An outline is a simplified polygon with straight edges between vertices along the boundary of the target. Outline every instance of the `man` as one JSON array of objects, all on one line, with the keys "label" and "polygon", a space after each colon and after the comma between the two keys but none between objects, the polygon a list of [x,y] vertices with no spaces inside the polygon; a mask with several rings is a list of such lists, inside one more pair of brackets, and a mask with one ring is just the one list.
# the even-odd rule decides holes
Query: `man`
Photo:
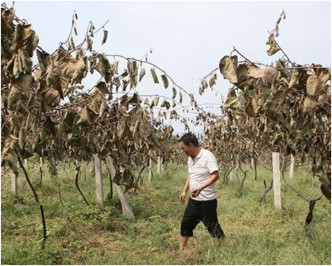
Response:
[{"label": "man", "polygon": [[217,238],[221,245],[225,236],[223,231],[220,226],[217,216],[216,182],[219,178],[218,166],[215,156],[209,151],[200,147],[197,139],[195,135],[191,133],[185,133],[179,141],[181,148],[188,157],[188,169],[189,175],[185,184],[183,191],[180,196],[180,202],[184,203],[189,188],[192,193],[182,219],[181,226],[180,250],[184,249],[187,245],[189,237],[193,237],[193,230],[201,220],[212,237]]}]

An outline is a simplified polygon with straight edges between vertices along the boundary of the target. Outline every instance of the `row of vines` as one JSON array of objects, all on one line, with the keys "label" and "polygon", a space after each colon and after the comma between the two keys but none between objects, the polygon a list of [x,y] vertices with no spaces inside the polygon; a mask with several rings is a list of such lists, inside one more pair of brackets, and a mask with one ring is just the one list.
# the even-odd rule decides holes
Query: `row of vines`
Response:
[{"label": "row of vines", "polygon": [[[331,69],[320,65],[301,65],[291,61],[276,41],[279,34],[279,24],[285,17],[284,11],[277,22],[275,27],[269,35],[267,43],[270,48],[266,51],[269,56],[279,52],[283,52],[283,57],[276,61],[274,65],[260,67],[260,63],[254,63],[235,49],[232,53],[236,52],[245,59],[240,63],[237,55],[224,56],[220,61],[219,70],[223,77],[232,84],[223,107],[223,115],[216,120],[218,121],[206,129],[206,136],[208,145],[228,167],[236,160],[249,164],[251,159],[262,162],[273,152],[278,152],[284,156],[295,155],[299,161],[304,162],[310,165],[312,174],[320,179],[322,192],[330,201],[331,175]],[[214,81],[215,72],[202,81],[201,90],[204,91],[208,79]]]},{"label": "row of vines", "polygon": [[[23,164],[23,160],[36,156],[48,161],[53,175],[57,175],[57,165],[59,161],[71,161],[77,168],[81,161],[91,161],[96,156],[106,162],[106,158],[112,158],[115,172],[112,181],[125,187],[125,191],[138,186],[139,177],[134,176],[134,169],[145,168],[159,157],[166,163],[172,160],[181,161],[180,153],[175,147],[177,139],[173,134],[173,127],[162,124],[162,116],[169,114],[170,119],[180,119],[174,110],[170,113],[170,105],[182,104],[184,90],[173,82],[164,71],[149,62],[117,56],[118,59],[126,62],[124,69],[120,70],[119,60],[109,61],[113,56],[93,51],[93,38],[100,29],[96,29],[90,22],[85,38],[80,44],[75,45],[72,37],[76,32],[77,14],[74,13],[72,26],[68,40],[60,45],[58,49],[51,54],[38,45],[39,37],[30,24],[16,16],[14,9],[2,5],[1,16],[2,30],[1,40],[2,44],[1,77],[2,111],[1,115],[2,123],[1,143],[2,147],[2,165],[17,174],[20,165],[38,203],[38,198]],[[145,64],[149,67],[154,83],[158,84],[160,79],[166,89],[172,85],[173,98],[158,96],[142,98],[135,89],[146,73]],[[89,75],[96,74],[100,76],[99,80],[92,89],[88,90],[82,85]],[[44,241],[46,236],[43,206],[40,205],[44,228]],[[192,95],[188,95],[194,108],[199,109]],[[155,118],[153,111],[157,105],[159,109],[159,117]],[[107,32],[104,28],[103,42],[107,41]]]},{"label": "row of vines", "polygon": [[[310,237],[310,224],[312,220],[315,203],[324,196],[330,201],[331,197],[331,68],[315,64],[303,65],[292,62],[288,56],[279,45],[276,40],[279,34],[279,23],[287,16],[282,12],[266,43],[269,47],[266,54],[270,56],[279,52],[284,55],[274,63],[268,66],[259,63],[255,63],[243,55],[235,48],[230,55],[225,56],[220,60],[219,69],[213,71],[201,81],[200,93],[207,89],[207,84],[215,84],[216,71],[219,70],[223,77],[232,84],[223,106],[223,115],[217,118],[215,123],[206,128],[205,133],[207,146],[212,150],[223,163],[223,171],[226,183],[230,172],[237,166],[243,172],[242,187],[248,173],[241,168],[241,164],[252,164],[255,171],[255,179],[257,178],[256,163],[270,167],[272,163],[272,153],[280,153],[283,159],[281,163],[283,182],[308,203],[309,211],[305,221],[306,234]],[[308,165],[314,178],[319,178],[321,194],[312,199],[297,189],[291,186],[284,176],[284,171],[287,158],[296,158],[296,162]],[[265,191],[262,199],[270,189],[264,180]],[[239,62],[238,55],[244,60]]]}]

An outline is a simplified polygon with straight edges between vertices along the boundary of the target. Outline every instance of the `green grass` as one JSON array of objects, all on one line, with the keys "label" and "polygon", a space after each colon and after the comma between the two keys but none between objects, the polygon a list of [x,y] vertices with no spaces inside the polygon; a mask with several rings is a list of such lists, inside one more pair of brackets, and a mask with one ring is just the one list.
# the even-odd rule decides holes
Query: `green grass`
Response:
[{"label": "green grass", "polygon": [[[42,228],[39,209],[22,174],[19,178],[19,196],[15,197],[10,193],[10,177],[3,174],[1,182],[1,228],[2,232],[1,257],[1,264],[224,264],[324,264],[331,264],[331,214],[330,203],[324,198],[317,202],[311,226],[313,240],[308,240],[303,226],[308,210],[308,203],[301,198],[282,182],[282,210],[276,210],[273,205],[273,195],[271,190],[262,204],[258,200],[264,192],[263,180],[270,184],[272,173],[262,167],[258,167],[258,181],[254,180],[253,173],[250,169],[241,194],[239,190],[242,174],[234,172],[233,177],[227,184],[222,183],[222,177],[218,182],[218,214],[220,223],[227,236],[226,246],[220,248],[200,223],[194,231],[194,237],[189,240],[188,250],[183,253],[178,252],[179,228],[185,205],[179,203],[178,198],[186,179],[187,173],[186,166],[169,165],[162,175],[155,175],[150,185],[145,181],[137,195],[129,191],[130,202],[136,217],[134,221],[127,220],[121,214],[115,189],[113,199],[107,199],[104,212],[98,211],[95,196],[94,178],[90,175],[90,165],[82,167],[80,186],[90,205],[86,205],[75,187],[74,180],[75,175],[74,167],[59,167],[59,176],[54,178],[45,173],[43,184],[39,186],[39,176],[37,166],[28,170],[45,210],[48,237],[45,248],[41,250]],[[297,170],[293,179],[288,182],[310,200],[320,195],[318,180],[313,180],[305,167]],[[109,178],[105,172],[104,190],[106,195],[109,189]],[[62,204],[59,197],[59,186],[61,194]]]}]

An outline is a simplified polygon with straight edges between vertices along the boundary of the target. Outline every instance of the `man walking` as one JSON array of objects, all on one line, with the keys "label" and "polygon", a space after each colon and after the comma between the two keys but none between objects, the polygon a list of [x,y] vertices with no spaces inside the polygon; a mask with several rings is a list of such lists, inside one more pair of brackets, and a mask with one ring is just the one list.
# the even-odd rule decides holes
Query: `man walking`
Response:
[{"label": "man walking", "polygon": [[215,183],[219,178],[218,166],[215,156],[209,151],[200,147],[196,136],[192,133],[185,133],[179,141],[181,148],[188,157],[188,169],[189,175],[185,184],[183,191],[180,196],[180,202],[184,204],[186,195],[189,189],[191,193],[188,203],[181,222],[181,227],[180,250],[184,249],[187,245],[189,237],[193,237],[193,231],[201,220],[212,237],[217,238],[221,244],[225,237],[225,235],[218,221],[217,214],[216,183]]}]

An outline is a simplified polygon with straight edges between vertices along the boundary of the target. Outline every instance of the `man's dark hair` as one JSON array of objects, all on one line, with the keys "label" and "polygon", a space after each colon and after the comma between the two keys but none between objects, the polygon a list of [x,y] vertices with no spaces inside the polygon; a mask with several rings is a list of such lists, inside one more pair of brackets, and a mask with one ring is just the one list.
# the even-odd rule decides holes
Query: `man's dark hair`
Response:
[{"label": "man's dark hair", "polygon": [[181,140],[184,144],[188,146],[190,144],[191,144],[197,147],[198,146],[199,146],[198,140],[196,136],[194,136],[196,135],[190,132],[189,132],[185,134],[180,138],[179,142],[181,142]]}]

